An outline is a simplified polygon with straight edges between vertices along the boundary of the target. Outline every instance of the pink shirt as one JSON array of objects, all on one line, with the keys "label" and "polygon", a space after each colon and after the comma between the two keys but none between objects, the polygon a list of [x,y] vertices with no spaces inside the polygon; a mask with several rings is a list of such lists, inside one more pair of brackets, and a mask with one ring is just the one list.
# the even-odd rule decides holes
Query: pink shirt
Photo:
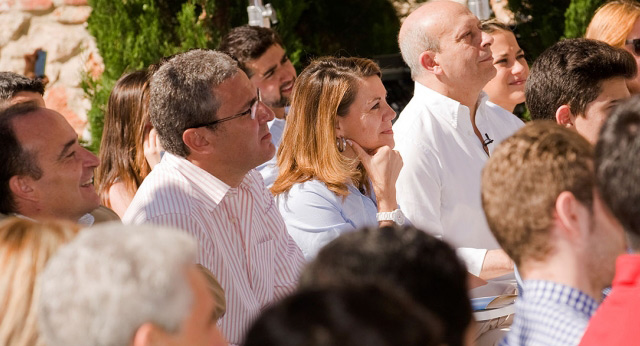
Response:
[{"label": "pink shirt", "polygon": [[221,330],[231,344],[240,344],[253,321],[265,306],[291,292],[297,283],[299,273],[304,261],[301,251],[287,232],[285,225],[272,196],[266,188],[259,173],[253,170],[248,173],[239,187],[232,188],[212,175],[183,158],[167,153],[141,185],[123,218],[123,222],[133,224],[152,223],[172,226],[185,230],[197,239],[199,246],[199,262],[211,271],[221,284],[225,291],[227,310],[220,323]]}]

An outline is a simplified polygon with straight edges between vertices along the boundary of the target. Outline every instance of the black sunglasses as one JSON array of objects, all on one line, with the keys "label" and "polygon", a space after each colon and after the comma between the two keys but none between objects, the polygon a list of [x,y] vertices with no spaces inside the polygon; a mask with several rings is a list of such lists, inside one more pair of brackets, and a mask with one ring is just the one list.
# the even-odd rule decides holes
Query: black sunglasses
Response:
[{"label": "black sunglasses", "polygon": [[636,56],[640,56],[640,38],[635,38],[637,39],[627,40],[625,41],[625,45],[633,45],[633,51]]}]

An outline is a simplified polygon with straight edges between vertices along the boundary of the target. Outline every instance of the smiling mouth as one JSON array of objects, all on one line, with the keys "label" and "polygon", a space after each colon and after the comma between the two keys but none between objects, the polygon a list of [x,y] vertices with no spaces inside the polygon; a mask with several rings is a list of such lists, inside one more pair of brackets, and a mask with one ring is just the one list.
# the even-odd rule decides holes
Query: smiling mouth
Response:
[{"label": "smiling mouth", "polygon": [[94,181],[94,177],[92,176],[89,180],[79,186],[83,187],[89,187],[93,185]]},{"label": "smiling mouth", "polygon": [[286,84],[282,87],[280,89],[281,92],[288,92],[292,90],[294,84],[292,80],[291,82],[290,82]]}]

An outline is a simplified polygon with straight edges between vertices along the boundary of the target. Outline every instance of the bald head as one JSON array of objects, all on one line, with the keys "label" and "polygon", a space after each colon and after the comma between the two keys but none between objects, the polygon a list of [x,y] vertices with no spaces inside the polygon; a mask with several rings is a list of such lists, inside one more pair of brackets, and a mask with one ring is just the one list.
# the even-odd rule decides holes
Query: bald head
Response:
[{"label": "bald head", "polygon": [[460,14],[470,14],[471,12],[464,6],[456,2],[443,0],[433,0],[419,7],[408,16],[403,23],[400,30],[398,40],[400,49],[404,60],[410,68],[414,79],[420,75],[424,69],[420,61],[420,56],[423,51],[431,51],[435,53],[440,52],[440,39],[450,23],[450,19]]}]

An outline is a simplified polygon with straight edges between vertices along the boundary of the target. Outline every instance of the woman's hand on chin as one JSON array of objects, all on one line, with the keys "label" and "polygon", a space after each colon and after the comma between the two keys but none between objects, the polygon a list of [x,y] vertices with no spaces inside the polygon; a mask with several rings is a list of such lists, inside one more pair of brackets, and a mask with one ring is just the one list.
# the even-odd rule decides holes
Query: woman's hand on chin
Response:
[{"label": "woman's hand on chin", "polygon": [[365,168],[370,179],[377,199],[379,211],[392,211],[397,208],[396,195],[396,182],[403,164],[401,155],[396,151],[387,146],[383,146],[368,154],[360,145],[353,141],[347,140],[348,144],[352,147]]}]

